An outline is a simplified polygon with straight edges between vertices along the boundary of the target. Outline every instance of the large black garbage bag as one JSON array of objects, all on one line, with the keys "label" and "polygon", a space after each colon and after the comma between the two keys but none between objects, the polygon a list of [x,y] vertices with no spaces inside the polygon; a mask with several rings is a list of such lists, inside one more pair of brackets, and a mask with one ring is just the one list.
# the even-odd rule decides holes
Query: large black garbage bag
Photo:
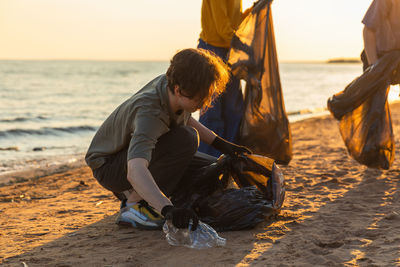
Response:
[{"label": "large black garbage bag", "polygon": [[230,174],[240,188],[255,185],[259,191],[264,194],[264,198],[270,202],[273,209],[279,210],[283,203],[285,194],[284,179],[282,172],[272,159],[258,155],[253,154],[249,155],[243,155],[233,159],[230,168]]},{"label": "large black garbage bag", "polygon": [[328,99],[328,108],[333,116],[338,120],[340,120],[342,116],[352,111],[357,108],[378,91],[385,91],[392,84],[397,84],[396,77],[399,73],[400,55],[400,51],[396,50],[381,57],[375,65],[367,68],[363,74],[355,79],[342,91],[334,95]]},{"label": "large black garbage bag", "polygon": [[[285,192],[283,175],[272,159],[261,156],[253,155],[244,155],[234,158],[227,156],[223,156],[215,163],[201,169],[192,177],[185,180],[192,179],[192,184],[184,187],[173,195],[172,200],[175,206],[193,208],[199,216],[200,220],[210,225],[218,231],[238,230],[251,228],[272,214],[279,212],[284,200]],[[226,188],[230,179],[233,179],[240,188]]]},{"label": "large black garbage bag", "polygon": [[386,90],[380,90],[375,93],[360,106],[351,112],[343,115],[339,123],[339,130],[350,155],[359,162],[369,167],[376,168],[389,169],[393,162],[395,153],[394,138],[392,127],[389,105],[387,101],[387,95],[390,87],[387,87]]},{"label": "large black garbage bag", "polygon": [[387,97],[391,84],[398,84],[398,79],[400,67],[400,51],[394,51],[383,56],[374,66],[367,69],[361,76],[357,78],[345,88],[345,90],[328,99],[328,108],[334,117],[339,120],[339,130],[350,155],[360,163],[373,168],[389,169],[393,162],[395,153],[394,138],[389,105],[387,101]]},{"label": "large black garbage bag", "polygon": [[211,226],[218,231],[226,231],[248,229],[255,227],[259,223],[263,221],[275,212],[272,208],[271,202],[266,200],[261,192],[259,192],[255,186],[250,186],[238,189],[227,189],[222,191],[218,191],[208,197],[198,199],[194,207],[201,221]]},{"label": "large black garbage bag", "polygon": [[233,75],[246,81],[245,94],[245,109],[240,131],[239,142],[251,148],[255,153],[275,159],[279,163],[288,164],[292,157],[292,147],[290,127],[285,109],[280,79],[271,9],[271,0],[260,0],[255,4],[251,13],[242,22],[232,39],[228,62],[231,66]]}]

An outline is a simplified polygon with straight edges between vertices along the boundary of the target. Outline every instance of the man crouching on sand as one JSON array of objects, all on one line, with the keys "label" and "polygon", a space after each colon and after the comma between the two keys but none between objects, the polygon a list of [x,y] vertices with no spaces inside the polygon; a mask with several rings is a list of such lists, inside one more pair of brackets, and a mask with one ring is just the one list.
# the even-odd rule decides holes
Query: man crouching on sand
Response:
[{"label": "man crouching on sand", "polygon": [[111,191],[122,201],[117,223],[143,229],[161,229],[165,217],[169,217],[177,228],[188,228],[189,220],[193,221],[193,230],[197,228],[198,218],[194,210],[174,207],[169,199],[180,185],[183,179],[191,179],[184,174],[215,162],[216,158],[197,152],[199,138],[225,154],[232,154],[250,152],[247,148],[230,143],[223,139],[191,117],[191,113],[211,105],[213,98],[223,92],[229,79],[229,70],[223,61],[209,52],[201,49],[186,49],[177,53],[172,59],[167,73],[154,79],[116,109],[102,124],[93,138],[85,158],[87,163],[91,167],[94,176],[103,187]]}]

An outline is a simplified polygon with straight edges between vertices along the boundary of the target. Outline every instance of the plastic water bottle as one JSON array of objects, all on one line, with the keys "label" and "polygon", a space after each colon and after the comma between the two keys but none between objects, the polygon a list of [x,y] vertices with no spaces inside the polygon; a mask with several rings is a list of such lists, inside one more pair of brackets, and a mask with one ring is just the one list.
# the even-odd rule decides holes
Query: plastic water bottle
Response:
[{"label": "plastic water bottle", "polygon": [[199,249],[208,248],[219,246],[225,246],[226,242],[226,239],[220,237],[214,229],[208,225],[199,221],[196,231],[191,231],[192,221],[190,221],[188,229],[179,229],[174,226],[170,220],[166,220],[166,221],[163,227],[163,230],[166,235],[166,238],[169,244],[175,246],[182,246]]}]

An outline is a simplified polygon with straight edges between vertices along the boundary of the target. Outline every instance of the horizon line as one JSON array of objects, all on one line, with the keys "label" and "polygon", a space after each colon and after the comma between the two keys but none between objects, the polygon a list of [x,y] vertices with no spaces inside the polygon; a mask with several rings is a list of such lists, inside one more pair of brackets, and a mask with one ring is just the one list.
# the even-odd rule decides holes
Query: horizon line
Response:
[{"label": "horizon line", "polygon": [[[88,61],[109,62],[167,62],[171,60],[167,59],[61,59],[63,58],[55,59],[39,59],[41,58],[34,59],[30,58],[28,59],[6,58],[0,58],[0,61]],[[334,60],[342,60],[342,59],[346,60],[351,59],[349,60],[353,60],[356,58],[329,58],[331,59],[319,60],[282,60],[277,62],[282,63],[290,63],[294,64],[311,63],[329,63],[329,61]],[[359,62],[354,62],[357,63]]]}]

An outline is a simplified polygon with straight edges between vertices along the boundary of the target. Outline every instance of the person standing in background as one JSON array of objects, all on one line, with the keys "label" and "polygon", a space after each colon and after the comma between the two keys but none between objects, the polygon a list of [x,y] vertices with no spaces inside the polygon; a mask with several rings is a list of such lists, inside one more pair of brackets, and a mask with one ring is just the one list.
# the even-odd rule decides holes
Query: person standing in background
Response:
[{"label": "person standing in background", "polygon": [[400,49],[400,0],[373,0],[362,21],[365,26],[364,27],[363,33],[365,56],[362,54],[362,58],[364,65],[364,70],[369,66],[375,64],[380,57],[384,54],[391,51]]},{"label": "person standing in background", "polygon": [[[199,40],[198,48],[206,49],[213,52],[225,61],[227,58],[231,42],[234,32],[242,21],[252,9],[249,8],[242,14],[242,0],[203,0],[201,12],[201,23],[202,29]],[[236,143],[238,139],[239,130],[244,108],[243,97],[239,80],[232,76],[228,84],[224,93],[213,101],[212,107],[205,110],[201,110],[199,121],[205,126],[226,140]],[[220,152],[205,143],[201,143],[198,151],[200,151],[216,157],[220,156]]]}]

